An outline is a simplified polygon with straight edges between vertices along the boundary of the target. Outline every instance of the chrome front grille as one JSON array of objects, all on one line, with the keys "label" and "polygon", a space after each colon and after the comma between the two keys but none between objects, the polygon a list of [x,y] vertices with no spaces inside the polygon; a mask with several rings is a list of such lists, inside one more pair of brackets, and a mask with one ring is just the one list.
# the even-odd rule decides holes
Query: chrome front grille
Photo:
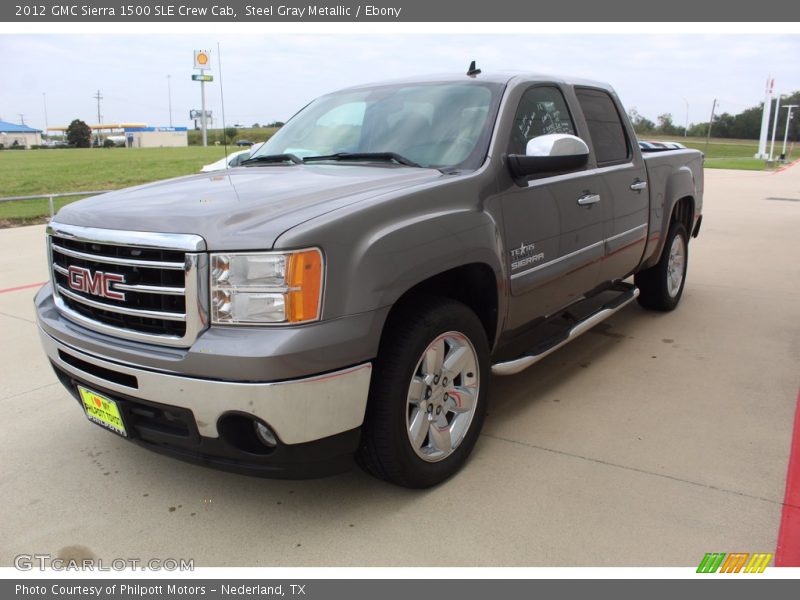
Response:
[{"label": "chrome front grille", "polygon": [[67,318],[85,327],[102,333],[133,340],[183,347],[189,347],[207,324],[207,256],[203,239],[195,235],[148,233],[88,228],[51,223],[48,229],[48,250],[55,301],[58,309]]}]

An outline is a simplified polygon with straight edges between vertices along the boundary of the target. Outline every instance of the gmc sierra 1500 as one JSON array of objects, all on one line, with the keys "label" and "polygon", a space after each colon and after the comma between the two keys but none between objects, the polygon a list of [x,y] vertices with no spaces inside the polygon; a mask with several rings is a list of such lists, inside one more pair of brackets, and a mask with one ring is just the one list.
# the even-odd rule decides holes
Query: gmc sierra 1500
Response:
[{"label": "gmc sierra 1500", "polygon": [[42,344],[58,376],[92,421],[151,449],[203,464],[254,474],[285,477],[316,476],[347,468],[354,455],[369,472],[402,486],[434,486],[458,470],[474,446],[486,413],[490,376],[520,372],[637,298],[646,309],[671,310],[678,304],[685,282],[689,238],[700,229],[703,186],[702,153],[683,149],[643,155],[617,96],[607,84],[524,74],[487,75],[471,70],[468,76],[433,77],[350,88],[312,101],[239,167],[125,189],[65,206],[48,226],[47,247],[52,279],[35,297]]}]

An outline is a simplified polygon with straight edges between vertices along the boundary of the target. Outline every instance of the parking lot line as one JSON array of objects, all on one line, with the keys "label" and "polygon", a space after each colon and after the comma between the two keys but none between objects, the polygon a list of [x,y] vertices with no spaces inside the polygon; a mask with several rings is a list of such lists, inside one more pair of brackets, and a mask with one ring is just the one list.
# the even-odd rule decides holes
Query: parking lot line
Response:
[{"label": "parking lot line", "polygon": [[789,459],[786,482],[786,489],[775,559],[775,566],[800,566],[800,392],[798,392],[791,449]]},{"label": "parking lot line", "polygon": [[0,289],[0,294],[2,294],[17,291],[39,287],[45,284],[45,281],[36,283],[2,289]]}]

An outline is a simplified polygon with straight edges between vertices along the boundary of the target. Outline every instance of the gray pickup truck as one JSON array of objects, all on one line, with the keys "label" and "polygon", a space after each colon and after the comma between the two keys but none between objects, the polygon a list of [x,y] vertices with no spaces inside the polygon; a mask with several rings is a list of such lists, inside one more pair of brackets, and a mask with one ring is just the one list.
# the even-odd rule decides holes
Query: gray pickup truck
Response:
[{"label": "gray pickup truck", "polygon": [[433,77],[354,87],[324,96],[307,105],[241,166],[224,171],[179,178],[113,192],[66,206],[50,223],[46,238],[52,279],[35,298],[41,341],[56,373],[91,421],[156,451],[209,466],[273,477],[312,477],[347,469],[355,458],[369,473],[406,487],[428,487],[447,479],[463,465],[477,440],[486,414],[491,376],[516,374],[635,300],[648,309],[671,310],[678,304],[685,283],[689,241],[700,229],[703,187],[702,153],[677,149],[643,156],[619,99],[608,84],[524,74],[483,74],[473,69],[467,75]]}]

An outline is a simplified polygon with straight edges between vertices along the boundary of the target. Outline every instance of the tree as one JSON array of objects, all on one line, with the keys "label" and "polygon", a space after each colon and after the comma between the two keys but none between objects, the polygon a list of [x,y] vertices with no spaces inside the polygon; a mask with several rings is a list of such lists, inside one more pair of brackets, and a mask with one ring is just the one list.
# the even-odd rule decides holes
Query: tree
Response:
[{"label": "tree", "polygon": [[750,108],[736,115],[730,131],[731,137],[743,139],[759,139],[762,118],[763,102],[759,106]]},{"label": "tree", "polygon": [[257,122],[255,123],[253,123],[251,127],[255,129],[261,128],[261,125]]},{"label": "tree", "polygon": [[639,134],[652,133],[655,129],[655,123],[644,117],[639,113],[635,107],[632,107],[629,111],[628,115],[631,122],[636,133]]},{"label": "tree", "polygon": [[228,140],[228,141],[232,141],[235,136],[236,136],[238,132],[237,128],[233,127],[228,127],[224,130],[224,134]]},{"label": "tree", "polygon": [[91,145],[91,139],[92,135],[91,128],[83,121],[79,119],[74,119],[68,127],[66,134],[68,143],[72,146],[80,148],[89,148]]},{"label": "tree", "polygon": [[734,137],[733,133],[738,116],[731,115],[730,113],[725,112],[719,115],[715,115],[712,128],[712,135],[715,137],[726,138],[730,138]]},{"label": "tree", "polygon": [[657,117],[658,125],[657,130],[659,134],[674,136],[683,134],[685,128],[674,125],[671,113],[665,113]]}]

